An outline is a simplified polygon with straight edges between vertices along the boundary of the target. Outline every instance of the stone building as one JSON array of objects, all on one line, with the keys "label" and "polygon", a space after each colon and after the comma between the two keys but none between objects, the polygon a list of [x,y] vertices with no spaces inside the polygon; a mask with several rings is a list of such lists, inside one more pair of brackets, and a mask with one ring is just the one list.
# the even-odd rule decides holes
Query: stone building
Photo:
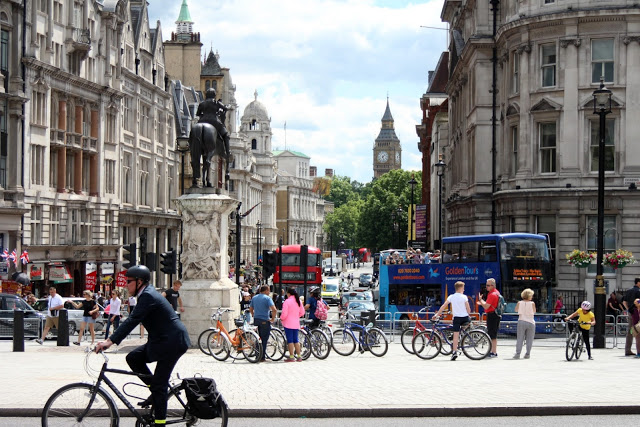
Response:
[{"label": "stone building", "polygon": [[378,136],[375,141],[373,149],[373,164],[374,178],[377,178],[390,170],[401,169],[401,154],[402,150],[399,138],[397,136],[394,129],[394,120],[389,107],[389,100],[388,97],[385,111],[381,121],[381,129]]},{"label": "stone building", "polygon": [[[606,196],[605,200],[604,239],[605,253],[621,247],[637,253],[640,249],[640,198],[634,189],[640,178],[640,145],[634,142],[640,123],[636,119],[640,96],[640,9],[625,1],[575,1],[559,0],[504,2],[468,2],[445,0],[441,16],[450,26],[448,106],[450,132],[448,146],[439,148],[445,159],[447,235],[518,231],[549,234],[556,261],[555,280],[559,290],[585,291],[592,299],[595,268],[577,269],[566,264],[565,255],[575,248],[592,251],[596,250],[598,156],[604,155]],[[593,91],[599,88],[601,76],[612,93],[612,111],[606,118],[606,152],[598,153],[598,115],[594,114]],[[640,267],[632,266],[620,270],[604,269],[610,290],[630,287]]]}]

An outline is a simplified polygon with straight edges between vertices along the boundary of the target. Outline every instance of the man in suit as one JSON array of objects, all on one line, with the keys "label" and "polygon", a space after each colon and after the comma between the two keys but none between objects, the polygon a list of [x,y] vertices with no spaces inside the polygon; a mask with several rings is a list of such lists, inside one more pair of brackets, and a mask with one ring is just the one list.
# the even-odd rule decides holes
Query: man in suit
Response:
[{"label": "man in suit", "polygon": [[104,350],[115,344],[119,344],[140,322],[148,332],[148,342],[132,351],[125,357],[133,372],[145,375],[152,375],[146,363],[157,362],[156,369],[151,378],[145,377],[141,379],[150,387],[151,397],[138,404],[145,407],[153,403],[155,424],[165,424],[166,419],[169,378],[176,363],[189,347],[190,343],[188,332],[167,300],[149,284],[151,275],[149,269],[145,266],[137,265],[129,268],[126,273],[129,295],[137,296],[137,304],[129,316],[111,336],[106,341],[98,343],[96,347],[96,353]]}]

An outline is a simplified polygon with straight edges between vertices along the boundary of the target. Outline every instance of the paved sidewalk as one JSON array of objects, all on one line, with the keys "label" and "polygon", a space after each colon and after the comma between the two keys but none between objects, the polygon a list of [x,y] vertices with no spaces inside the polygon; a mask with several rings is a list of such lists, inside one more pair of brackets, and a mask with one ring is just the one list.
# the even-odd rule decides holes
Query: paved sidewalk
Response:
[{"label": "paved sidewalk", "polygon": [[[231,416],[254,417],[277,416],[365,417],[408,416],[548,415],[612,413],[623,414],[640,413],[631,374],[640,370],[640,360],[622,356],[623,349],[593,350],[594,361],[586,360],[586,353],[579,361],[567,362],[564,358],[564,347],[534,347],[531,360],[512,360],[513,345],[498,346],[498,359],[471,361],[463,355],[454,363],[444,356],[426,362],[405,352],[399,343],[392,343],[387,354],[382,359],[367,353],[343,357],[332,352],[327,360],[310,359],[300,363],[269,362],[260,364],[251,364],[245,361],[219,362],[195,349],[190,350],[180,361],[174,373],[190,376],[196,373],[215,378],[231,410]],[[48,398],[57,389],[67,383],[92,380],[84,371],[85,353],[76,346],[58,347],[50,340],[43,347],[31,341],[25,342],[25,353],[13,353],[11,341],[1,341],[0,348],[2,371],[0,378],[0,416],[37,416]],[[125,353],[143,341],[127,339],[116,354],[109,354],[110,366],[126,369]],[[93,354],[90,364],[99,370],[102,358]],[[121,385],[126,378],[112,374],[111,379]]]}]

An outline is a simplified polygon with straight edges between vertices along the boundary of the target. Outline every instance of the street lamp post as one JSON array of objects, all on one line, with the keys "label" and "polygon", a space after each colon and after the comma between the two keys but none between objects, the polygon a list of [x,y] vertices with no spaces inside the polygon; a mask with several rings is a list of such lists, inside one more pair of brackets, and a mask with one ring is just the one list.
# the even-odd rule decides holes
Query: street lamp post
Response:
[{"label": "street lamp post", "polygon": [[261,233],[262,225],[259,219],[256,225],[257,232],[256,253],[256,265],[259,265],[260,253]]},{"label": "street lamp post", "polygon": [[[605,148],[606,115],[611,113],[611,104],[612,92],[604,86],[604,78],[601,77],[599,89],[593,91],[594,105],[594,114],[599,115],[599,130],[598,135],[599,139],[598,152],[598,189],[597,238],[596,278],[594,294],[595,314],[596,318],[604,319],[606,308],[605,304],[606,296],[606,292],[604,287],[603,268],[602,264],[604,248],[604,216],[605,156],[604,152]],[[604,334],[605,326],[604,322],[597,322],[595,326],[594,348],[605,348],[605,338]]]},{"label": "street lamp post", "polygon": [[445,170],[446,164],[443,160],[442,155],[439,155],[439,160],[435,165],[437,170],[439,190],[438,203],[438,247],[434,249],[442,249],[442,180]]},{"label": "street lamp post", "polygon": [[413,247],[414,236],[415,230],[415,216],[414,193],[414,188],[417,183],[412,173],[412,179],[407,183],[411,185],[411,200],[409,226],[410,224],[409,231],[409,236],[408,241],[410,247]]},{"label": "street lamp post", "polygon": [[[188,136],[183,132],[176,140],[178,150],[181,154],[181,176],[180,191],[180,195],[184,195],[185,168],[185,155],[188,150],[189,152],[189,140]],[[182,270],[181,255],[183,251],[183,246],[182,242],[183,234],[183,224],[181,219],[180,228],[180,250],[178,254],[178,278],[182,279]]]}]

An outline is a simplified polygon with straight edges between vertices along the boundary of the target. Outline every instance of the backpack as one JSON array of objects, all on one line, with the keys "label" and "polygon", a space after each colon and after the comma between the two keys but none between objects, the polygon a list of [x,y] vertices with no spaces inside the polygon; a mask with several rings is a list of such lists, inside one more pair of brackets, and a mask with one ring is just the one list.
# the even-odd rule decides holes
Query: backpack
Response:
[{"label": "backpack", "polygon": [[326,304],[322,299],[318,299],[316,305],[316,309],[314,314],[317,319],[320,320],[326,320],[328,316],[328,309]]},{"label": "backpack", "polygon": [[495,309],[495,313],[499,316],[503,316],[501,315],[505,312],[507,304],[503,296],[500,293],[498,303]]},{"label": "backpack", "polygon": [[198,376],[200,377],[185,378],[182,382],[182,387],[184,388],[187,399],[187,408],[189,413],[195,417],[201,419],[212,419],[220,416],[221,405],[225,403],[217,400],[222,398],[217,390],[214,379]]}]

